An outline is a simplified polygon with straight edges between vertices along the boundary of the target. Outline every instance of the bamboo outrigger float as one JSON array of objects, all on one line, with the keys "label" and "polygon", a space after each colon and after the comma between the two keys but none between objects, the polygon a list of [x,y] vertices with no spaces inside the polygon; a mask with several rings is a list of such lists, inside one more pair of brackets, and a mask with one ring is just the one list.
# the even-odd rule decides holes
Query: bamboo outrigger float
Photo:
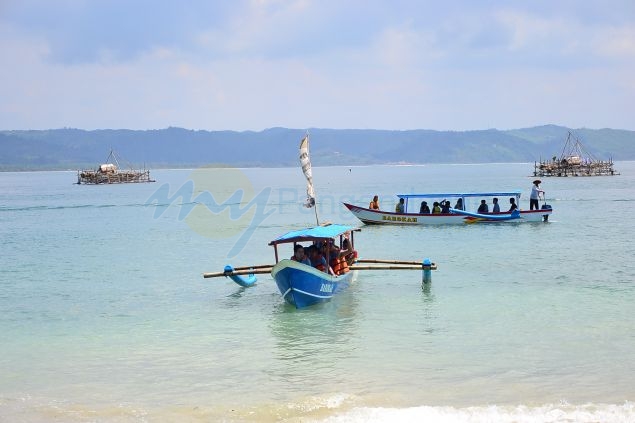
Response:
[{"label": "bamboo outrigger float", "polygon": [[555,156],[551,159],[534,163],[534,177],[546,177],[555,176],[559,177],[576,176],[607,176],[620,175],[614,169],[612,159],[606,160],[599,160],[586,151],[579,139],[569,131],[563,150],[559,158]]},{"label": "bamboo outrigger float", "polygon": [[135,183],[156,182],[150,178],[150,171],[145,169],[136,169],[121,170],[117,156],[113,149],[106,160],[106,163],[102,164],[96,169],[78,170],[77,175],[77,184],[108,184],[131,183]]}]

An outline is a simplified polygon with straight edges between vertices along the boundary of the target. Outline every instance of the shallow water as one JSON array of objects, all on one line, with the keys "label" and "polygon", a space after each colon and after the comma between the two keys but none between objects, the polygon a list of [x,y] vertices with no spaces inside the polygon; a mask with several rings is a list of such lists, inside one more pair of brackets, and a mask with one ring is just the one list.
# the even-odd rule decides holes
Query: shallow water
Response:
[{"label": "shallow water", "polygon": [[[225,264],[242,265],[272,263],[274,251],[266,244],[281,233],[316,223],[313,210],[303,209],[304,181],[300,169],[153,170],[156,183],[109,186],[77,186],[75,172],[0,173],[0,346],[0,421],[422,421],[634,421],[634,354],[635,247],[632,241],[635,193],[635,162],[617,162],[620,177],[544,178],[542,186],[554,211],[548,223],[504,224],[410,228],[365,226],[355,239],[361,257],[413,260],[429,257],[439,265],[430,287],[422,290],[420,272],[361,271],[351,288],[329,303],[298,311],[284,303],[269,275],[261,275],[256,287],[244,289],[225,278],[202,279],[202,272],[222,271]],[[527,209],[533,164],[500,164],[313,168],[321,221],[359,224],[340,202],[364,205],[377,193],[383,209],[394,209],[395,193],[458,191],[524,190],[520,206]],[[234,213],[204,208],[215,202],[234,204]]]}]

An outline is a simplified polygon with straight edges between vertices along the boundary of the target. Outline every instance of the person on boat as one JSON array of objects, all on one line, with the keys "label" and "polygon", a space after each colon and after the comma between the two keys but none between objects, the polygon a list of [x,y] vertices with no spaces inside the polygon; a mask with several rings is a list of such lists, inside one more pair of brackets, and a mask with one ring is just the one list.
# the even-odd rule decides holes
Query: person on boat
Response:
[{"label": "person on boat", "polygon": [[333,240],[328,240],[330,241],[322,243],[322,254],[327,261],[328,265],[328,272],[329,274],[337,276],[341,269],[341,264],[340,259],[341,251],[339,247],[334,244]]},{"label": "person on boat", "polygon": [[458,198],[456,203],[453,209],[464,210],[463,205],[463,200],[462,198]]},{"label": "person on boat", "polygon": [[369,209],[374,210],[378,210],[380,209],[378,197],[379,196],[375,195],[369,205]]},{"label": "person on boat", "polygon": [[480,213],[488,213],[489,211],[488,204],[487,206],[486,200],[482,199],[481,202],[480,206],[478,208],[477,212]]},{"label": "person on boat", "polygon": [[399,204],[398,202],[395,209],[396,214],[397,213],[404,213],[405,209],[405,202],[404,198],[400,198]]},{"label": "person on boat", "polygon": [[537,211],[539,208],[539,201],[540,195],[542,193],[544,197],[544,191],[540,189],[540,185],[541,181],[537,179],[533,181],[533,184],[530,196],[530,210],[534,210],[534,207]]},{"label": "person on boat", "polygon": [[342,275],[349,272],[348,263],[346,256],[353,253],[350,243],[346,244],[343,241],[341,248],[334,244],[331,239],[329,249],[330,267],[334,275]]},{"label": "person on boat", "polygon": [[513,212],[513,211],[518,209],[518,207],[516,203],[515,204],[515,199],[514,197],[510,197],[509,201],[510,203],[510,207],[508,211],[509,213]]},{"label": "person on boat", "polygon": [[433,204],[432,214],[440,214],[441,212],[441,208],[439,202],[436,202],[436,200]]},{"label": "person on boat", "polygon": [[421,203],[420,210],[419,214],[430,214],[430,209],[426,201],[422,201]]},{"label": "person on boat", "polygon": [[320,249],[313,245],[308,248],[309,253],[309,257],[311,262],[311,265],[315,268],[326,273],[329,273],[329,267],[326,260],[323,255]]},{"label": "person on boat", "polygon": [[447,200],[441,202],[441,213],[446,213],[444,214],[450,213],[451,204],[449,200]]},{"label": "person on boat", "polygon": [[344,235],[346,236],[342,243],[342,252],[341,256],[345,259],[348,264],[350,265],[354,263],[356,259],[356,252],[353,248],[351,243],[348,237],[348,235]]},{"label": "person on boat", "polygon": [[294,248],[294,254],[291,258],[291,260],[299,262],[310,266],[311,265],[311,261],[309,259],[305,254],[305,250],[303,246],[299,244],[296,244]]},{"label": "person on boat", "polygon": [[500,211],[500,205],[498,203],[498,198],[494,197],[496,198],[493,198],[493,208],[492,212],[495,213],[499,213]]}]

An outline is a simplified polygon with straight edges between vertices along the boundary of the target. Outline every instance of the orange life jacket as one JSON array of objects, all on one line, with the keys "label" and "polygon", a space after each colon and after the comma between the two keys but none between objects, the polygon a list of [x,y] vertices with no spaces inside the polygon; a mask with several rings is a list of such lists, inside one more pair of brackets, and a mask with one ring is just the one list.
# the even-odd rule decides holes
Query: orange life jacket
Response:
[{"label": "orange life jacket", "polygon": [[349,269],[348,265],[347,260],[345,257],[341,257],[343,258],[340,258],[341,272],[341,274],[344,274],[349,272]]},{"label": "orange life jacket", "polygon": [[341,262],[342,262],[338,257],[331,259],[331,267],[336,276],[342,274],[342,267]]}]

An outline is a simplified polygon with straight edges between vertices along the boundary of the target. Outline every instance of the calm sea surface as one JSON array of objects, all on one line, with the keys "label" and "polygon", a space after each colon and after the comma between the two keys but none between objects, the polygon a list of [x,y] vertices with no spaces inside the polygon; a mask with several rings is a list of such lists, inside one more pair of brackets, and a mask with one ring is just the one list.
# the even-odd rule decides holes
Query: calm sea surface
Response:
[{"label": "calm sea surface", "polygon": [[[272,263],[274,250],[266,243],[284,232],[315,224],[314,211],[303,207],[305,183],[300,169],[153,170],[156,183],[109,186],[76,185],[76,172],[0,173],[0,422],[199,422],[218,421],[255,422],[472,421],[539,422],[546,421],[635,422],[635,162],[618,162],[619,177],[544,178],[542,186],[554,211],[548,223],[500,224],[409,228],[363,226],[355,239],[361,257],[413,260],[429,257],[439,265],[429,288],[421,289],[421,271],[360,271],[353,286],[330,303],[297,311],[284,303],[270,275],[260,275],[257,286],[245,289],[224,278],[202,279],[202,272],[221,271],[226,263],[237,266]],[[341,204],[342,200],[365,206],[376,193],[384,209],[394,209],[395,193],[458,191],[522,190],[521,208],[528,208],[533,164],[492,164],[313,168],[321,221],[360,224]]]}]

